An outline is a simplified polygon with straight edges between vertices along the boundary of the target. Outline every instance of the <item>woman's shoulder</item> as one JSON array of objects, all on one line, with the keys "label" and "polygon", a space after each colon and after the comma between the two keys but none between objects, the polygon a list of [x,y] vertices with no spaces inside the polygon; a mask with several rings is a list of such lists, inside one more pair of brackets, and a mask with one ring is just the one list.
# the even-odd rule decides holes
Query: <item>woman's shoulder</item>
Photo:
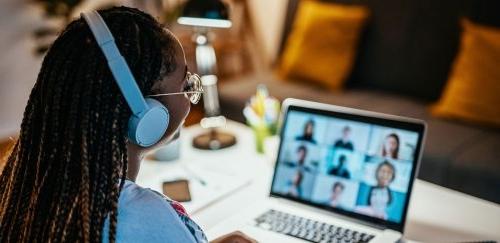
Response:
[{"label": "woman's shoulder", "polygon": [[162,207],[166,207],[170,204],[160,194],[148,188],[144,188],[133,182],[128,180],[126,180],[120,193],[119,206],[122,206],[122,209],[128,209],[136,207],[152,207],[151,210],[157,209],[161,209]]},{"label": "woman's shoulder", "polygon": [[175,242],[206,242],[206,238],[201,230],[188,216],[186,212],[180,204],[169,199],[162,194],[147,188],[143,188],[133,182],[126,180],[119,198],[118,215],[117,242],[131,242],[136,241],[161,242],[165,242],[165,239],[175,239]]},{"label": "woman's shoulder", "polygon": [[178,216],[188,216],[187,212],[181,204],[173,200],[158,192],[148,188],[144,188],[138,185],[131,181],[127,180],[125,183],[120,195],[119,206],[123,206],[122,209],[129,210],[137,206],[142,207],[146,207],[151,211],[162,210],[162,211],[166,208],[170,210],[173,209]]}]

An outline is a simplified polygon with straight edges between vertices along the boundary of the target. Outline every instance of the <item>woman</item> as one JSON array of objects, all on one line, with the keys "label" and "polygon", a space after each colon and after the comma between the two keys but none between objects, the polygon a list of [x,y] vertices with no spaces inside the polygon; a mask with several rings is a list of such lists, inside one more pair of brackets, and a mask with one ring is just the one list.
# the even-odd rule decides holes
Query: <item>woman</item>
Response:
[{"label": "woman", "polygon": [[287,194],[294,197],[302,197],[302,185],[303,178],[304,176],[302,171],[298,170],[297,170],[296,174],[295,172],[293,179],[288,182],[288,192]]},{"label": "woman", "polygon": [[345,185],[341,182],[338,181],[333,184],[331,194],[329,201],[329,205],[332,207],[340,207],[341,199],[342,199],[342,195],[345,189]]},{"label": "woman", "polygon": [[[86,22],[81,18],[69,24],[47,53],[25,110],[19,138],[0,177],[0,242],[67,242],[99,242],[103,241],[136,242],[207,242],[203,232],[187,215],[180,205],[165,198],[161,194],[140,187],[134,183],[140,168],[140,162],[145,153],[171,140],[189,112],[191,100],[181,95],[158,97],[159,101],[170,110],[170,122],[163,138],[153,147],[145,148],[132,144],[127,137],[127,124],[131,113]],[[187,70],[183,49],[177,39],[150,16],[135,9],[120,7],[99,12],[112,32],[118,47],[128,64],[143,95],[149,95],[187,91],[191,83],[186,82]],[[237,239],[243,242],[250,241],[244,235],[237,233],[215,240],[220,243]]]},{"label": "woman", "polygon": [[398,135],[394,133],[391,133],[386,136],[382,145],[382,149],[381,153],[382,157],[387,157],[393,159],[398,159],[399,153],[400,140]]},{"label": "woman", "polygon": [[314,120],[310,119],[305,124],[303,130],[303,134],[299,136],[296,137],[296,140],[302,141],[306,141],[311,143],[316,144],[316,142],[314,138],[314,132],[315,124]]},{"label": "woman", "polygon": [[387,219],[387,208],[392,202],[392,192],[389,186],[395,178],[396,173],[394,165],[393,165],[387,161],[384,161],[377,166],[375,173],[375,178],[377,182],[377,185],[370,188],[368,194],[368,199],[367,203],[368,207],[365,209],[364,213],[383,219]]}]

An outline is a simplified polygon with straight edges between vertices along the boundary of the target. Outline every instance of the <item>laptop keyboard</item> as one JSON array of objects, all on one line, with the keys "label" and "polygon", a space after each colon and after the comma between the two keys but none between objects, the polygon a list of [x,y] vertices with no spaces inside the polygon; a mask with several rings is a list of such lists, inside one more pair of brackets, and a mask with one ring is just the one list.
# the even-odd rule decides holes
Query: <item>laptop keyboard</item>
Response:
[{"label": "laptop keyboard", "polygon": [[263,229],[276,232],[301,239],[306,241],[322,243],[325,242],[344,242],[361,243],[368,242],[375,236],[367,234],[313,220],[271,209],[255,219],[256,226]]}]

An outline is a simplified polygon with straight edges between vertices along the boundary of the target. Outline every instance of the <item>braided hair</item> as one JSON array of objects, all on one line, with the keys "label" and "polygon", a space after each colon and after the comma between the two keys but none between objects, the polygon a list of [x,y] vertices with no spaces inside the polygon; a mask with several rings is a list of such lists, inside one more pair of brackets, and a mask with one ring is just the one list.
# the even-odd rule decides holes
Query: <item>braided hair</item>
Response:
[{"label": "braided hair", "polygon": [[[43,61],[40,73],[29,97],[21,126],[20,135],[0,177],[0,242],[101,242],[104,223],[109,216],[109,241],[114,243],[116,234],[118,198],[127,172],[127,125],[131,112],[117,86],[108,67],[104,56],[85,21],[79,18],[70,23],[53,44]],[[136,9],[124,7],[116,7],[99,12],[114,35],[118,48],[128,63],[143,94],[152,94],[153,85],[174,71],[176,67],[174,56],[177,42],[154,18]]]}]

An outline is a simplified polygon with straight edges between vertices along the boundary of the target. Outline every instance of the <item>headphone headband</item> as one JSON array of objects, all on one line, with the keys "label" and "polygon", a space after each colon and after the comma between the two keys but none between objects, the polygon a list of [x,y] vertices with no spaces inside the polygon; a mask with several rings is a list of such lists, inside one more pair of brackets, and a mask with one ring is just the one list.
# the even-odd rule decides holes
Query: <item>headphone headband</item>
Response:
[{"label": "headphone headband", "polygon": [[167,108],[160,102],[154,99],[150,98],[145,99],[142,94],[124,58],[120,53],[116,45],[112,34],[104,21],[97,11],[93,11],[88,13],[82,13],[81,15],[85,20],[89,26],[96,40],[106,59],[113,76],[121,91],[133,114],[130,118],[128,124],[128,137],[134,143],[144,147],[150,146],[159,142],[167,130],[170,116]]},{"label": "headphone headband", "polygon": [[130,69],[125,60],[119,51],[112,34],[103,19],[96,10],[85,13],[81,13],[81,15],[85,20],[89,26],[95,38],[107,61],[109,67],[115,80],[119,87],[134,115],[138,115],[145,111],[147,111],[149,107],[144,98]]}]

